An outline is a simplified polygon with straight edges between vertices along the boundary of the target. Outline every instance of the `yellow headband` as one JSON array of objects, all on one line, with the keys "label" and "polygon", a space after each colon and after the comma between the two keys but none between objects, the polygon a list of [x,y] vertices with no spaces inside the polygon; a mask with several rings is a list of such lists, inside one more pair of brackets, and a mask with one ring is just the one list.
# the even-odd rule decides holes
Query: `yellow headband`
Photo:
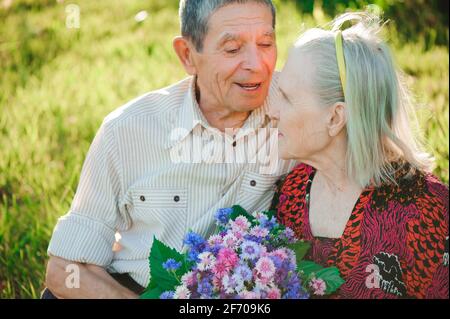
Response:
[{"label": "yellow headband", "polygon": [[344,94],[344,99],[345,97],[346,85],[346,68],[344,55],[343,46],[343,40],[342,33],[339,29],[337,32],[335,36],[335,40],[337,59],[338,66],[342,85]]}]

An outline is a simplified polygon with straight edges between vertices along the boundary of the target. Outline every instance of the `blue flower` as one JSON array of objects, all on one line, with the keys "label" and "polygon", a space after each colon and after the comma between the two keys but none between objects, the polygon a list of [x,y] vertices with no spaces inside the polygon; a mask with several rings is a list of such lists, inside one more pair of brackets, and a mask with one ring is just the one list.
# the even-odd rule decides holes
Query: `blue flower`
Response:
[{"label": "blue flower", "polygon": [[283,261],[277,256],[270,256],[269,258],[272,260],[276,268],[278,269],[282,267]]},{"label": "blue flower", "polygon": [[280,237],[282,240],[286,240],[289,243],[293,243],[297,241],[296,237],[295,239],[295,234],[293,230],[290,228],[286,228],[282,233],[280,236]]},{"label": "blue flower", "polygon": [[262,227],[268,229],[269,231],[273,229],[278,224],[274,216],[269,220],[267,216],[266,215],[262,215],[258,220],[261,226]]},{"label": "blue flower", "polygon": [[247,264],[241,263],[234,269],[235,274],[239,274],[242,278],[244,281],[248,281],[252,280],[252,273],[251,269],[246,265]]},{"label": "blue flower", "polygon": [[252,241],[257,243],[261,243],[263,240],[263,238],[252,235],[245,235],[244,238],[245,240]]},{"label": "blue flower", "polygon": [[194,262],[196,263],[200,261],[198,257],[198,256],[201,252],[197,251],[199,250],[192,249],[188,251],[187,256],[188,261]]},{"label": "blue flower", "polygon": [[215,245],[211,247],[210,246],[209,250],[212,254],[216,256],[217,255],[219,251],[222,247],[221,245]]},{"label": "blue flower", "polygon": [[217,223],[222,224],[224,225],[228,223],[229,219],[230,216],[233,211],[233,209],[231,208],[221,208],[220,210],[219,208],[215,214],[215,216]]},{"label": "blue flower", "polygon": [[173,299],[174,295],[174,292],[172,291],[167,291],[163,292],[160,296],[160,299]]},{"label": "blue flower", "polygon": [[198,234],[193,232],[189,232],[185,237],[184,242],[187,246],[191,248],[202,252],[205,248],[206,247],[206,243],[204,238]]},{"label": "blue flower", "polygon": [[163,268],[167,270],[168,271],[174,271],[178,270],[181,266],[182,264],[181,262],[177,262],[173,259],[168,259],[167,261],[162,264]]},{"label": "blue flower", "polygon": [[205,279],[201,280],[198,286],[197,292],[204,298],[208,298],[211,297],[213,289],[213,288],[212,284],[207,280],[209,279]]},{"label": "blue flower", "polygon": [[295,275],[294,275],[289,278],[287,286],[287,291],[285,295],[284,294],[283,299],[306,299],[310,296],[303,289],[301,285],[301,280]]}]

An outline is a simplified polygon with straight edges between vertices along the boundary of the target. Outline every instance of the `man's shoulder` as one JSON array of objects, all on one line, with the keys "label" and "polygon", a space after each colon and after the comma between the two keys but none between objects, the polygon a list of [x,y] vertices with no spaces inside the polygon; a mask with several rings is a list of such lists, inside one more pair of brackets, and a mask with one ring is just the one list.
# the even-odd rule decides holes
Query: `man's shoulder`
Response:
[{"label": "man's shoulder", "polygon": [[179,109],[182,104],[186,94],[188,92],[191,78],[186,78],[178,82],[169,86],[156,90],[148,92],[132,100],[116,109],[106,116],[103,123],[111,128],[124,125],[137,118],[146,118],[146,121],[150,121],[154,120],[159,121],[164,114],[169,114]]}]

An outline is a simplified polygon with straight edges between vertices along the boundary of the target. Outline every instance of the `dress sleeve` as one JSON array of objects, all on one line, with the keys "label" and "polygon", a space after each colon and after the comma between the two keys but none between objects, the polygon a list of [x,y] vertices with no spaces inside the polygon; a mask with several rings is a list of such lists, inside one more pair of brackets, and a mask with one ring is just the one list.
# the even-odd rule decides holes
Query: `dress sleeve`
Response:
[{"label": "dress sleeve", "polygon": [[279,202],[279,198],[281,193],[281,188],[284,182],[286,175],[283,175],[277,180],[274,186],[275,188],[275,192],[270,206],[269,210],[277,210]]},{"label": "dress sleeve", "polygon": [[448,187],[440,182],[434,176],[429,176],[426,180],[426,192],[416,200],[416,205],[419,211],[418,218],[414,218],[407,222],[406,243],[406,248],[413,257],[407,268],[405,282],[408,296],[419,298],[435,299],[436,298],[449,298],[449,280],[448,257],[449,209],[448,211],[449,192]]}]

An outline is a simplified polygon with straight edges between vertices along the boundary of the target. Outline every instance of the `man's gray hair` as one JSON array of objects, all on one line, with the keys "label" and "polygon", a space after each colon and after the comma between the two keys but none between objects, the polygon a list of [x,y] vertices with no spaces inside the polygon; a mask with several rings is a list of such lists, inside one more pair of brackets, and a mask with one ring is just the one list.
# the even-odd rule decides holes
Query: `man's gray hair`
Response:
[{"label": "man's gray hair", "polygon": [[181,26],[181,31],[182,35],[193,43],[197,51],[202,52],[204,39],[208,31],[208,24],[210,16],[219,9],[227,5],[235,3],[243,4],[250,2],[254,2],[263,4],[269,7],[272,13],[273,20],[272,25],[275,30],[276,16],[275,8],[271,0],[180,0],[179,11]]}]

